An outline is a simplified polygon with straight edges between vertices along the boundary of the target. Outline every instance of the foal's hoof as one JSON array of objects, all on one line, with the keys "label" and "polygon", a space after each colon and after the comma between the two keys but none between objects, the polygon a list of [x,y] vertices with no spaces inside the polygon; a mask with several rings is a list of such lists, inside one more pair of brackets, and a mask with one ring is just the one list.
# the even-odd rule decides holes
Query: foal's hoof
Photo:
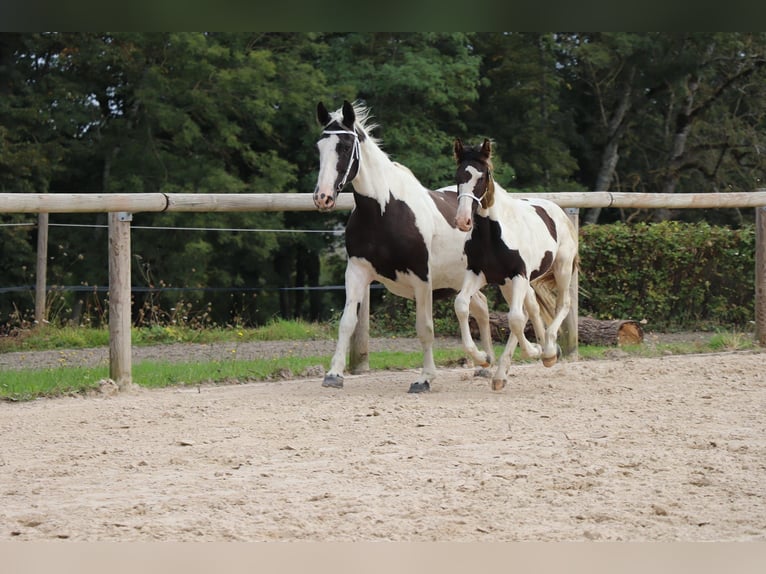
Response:
[{"label": "foal's hoof", "polygon": [[491,383],[491,387],[493,391],[499,391],[506,387],[506,381],[501,379],[493,379]]},{"label": "foal's hoof", "polygon": [[557,362],[558,358],[557,356],[552,356],[554,357],[547,357],[549,358],[544,357],[542,358],[542,362],[545,367],[551,367]]},{"label": "foal's hoof", "polygon": [[430,392],[430,385],[428,381],[421,383],[412,383],[407,393],[415,393]]},{"label": "foal's hoof", "polygon": [[542,362],[545,367],[549,367],[553,366],[562,355],[562,350],[561,348],[557,343],[556,348],[556,355],[552,357],[547,357],[549,358],[543,357]]},{"label": "foal's hoof", "polygon": [[337,375],[327,374],[324,378],[322,385],[323,387],[336,388],[343,388],[344,380],[343,376]]}]

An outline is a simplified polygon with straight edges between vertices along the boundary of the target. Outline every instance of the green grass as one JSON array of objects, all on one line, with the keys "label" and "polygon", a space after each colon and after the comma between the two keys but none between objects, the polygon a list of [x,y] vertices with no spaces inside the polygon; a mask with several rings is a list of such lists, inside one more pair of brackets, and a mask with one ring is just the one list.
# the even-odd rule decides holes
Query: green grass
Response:
[{"label": "green grass", "polygon": [[[177,385],[193,385],[260,381],[289,376],[303,376],[307,368],[318,365],[329,366],[330,356],[301,357],[290,356],[282,358],[179,363],[158,361],[136,362],[132,369],[133,382],[147,389]],[[201,331],[172,327],[157,327],[133,330],[133,344],[138,345],[161,344],[181,342],[211,343],[266,340],[294,340],[335,337],[335,326],[316,325],[298,321],[275,321],[258,329],[214,329]],[[108,367],[87,368],[62,366],[48,369],[7,370],[0,373],[0,400],[28,400],[36,398],[86,393],[97,388],[99,381],[108,377]],[[19,337],[0,337],[0,352],[108,346],[108,329],[66,328],[56,329],[49,327],[25,333]],[[741,333],[720,331],[711,335],[707,343],[675,343],[671,345],[638,345],[621,347],[619,351],[628,355],[642,357],[748,349],[756,347],[752,337]],[[415,369],[422,365],[422,352],[376,352],[370,354],[370,368],[375,370]],[[434,349],[435,363],[440,367],[453,366],[466,356],[462,349]],[[606,358],[616,351],[614,347],[582,346],[578,348],[579,359],[596,360]],[[502,346],[495,345],[496,357],[502,352]]]},{"label": "green grass", "polygon": [[[242,383],[277,379],[287,377],[302,376],[309,367],[329,364],[330,356],[291,357],[254,360],[213,361],[181,363],[161,361],[141,361],[132,366],[132,381],[143,388],[156,388],[179,385],[195,385],[219,383]],[[66,367],[4,371],[0,383],[0,399],[18,401],[37,398],[86,393],[96,389],[100,380],[108,378],[109,374],[108,366],[94,368]],[[381,352],[370,354],[370,367],[374,370],[419,368],[422,363],[422,353]],[[458,349],[434,350],[436,364],[440,366],[454,365],[465,354]]]},{"label": "green grass", "polygon": [[[132,344],[136,346],[145,346],[172,343],[213,343],[243,341],[284,340],[294,340],[324,338],[334,338],[336,330],[334,325],[322,325],[300,321],[275,320],[259,328],[221,328],[199,329],[177,326],[156,326],[132,329]],[[108,346],[109,342],[108,328],[69,327],[47,327],[25,330],[12,337],[0,337],[0,352],[49,350],[54,349],[75,349]]]}]

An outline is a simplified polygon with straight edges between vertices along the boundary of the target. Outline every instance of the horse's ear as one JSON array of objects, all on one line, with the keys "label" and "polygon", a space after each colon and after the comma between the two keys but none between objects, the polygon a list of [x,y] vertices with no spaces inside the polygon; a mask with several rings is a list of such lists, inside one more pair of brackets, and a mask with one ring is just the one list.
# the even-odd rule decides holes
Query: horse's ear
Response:
[{"label": "horse's ear", "polygon": [[324,104],[320,101],[317,106],[317,120],[322,126],[326,126],[330,121],[330,115]]},{"label": "horse's ear", "polygon": [[464,151],[463,141],[459,138],[455,138],[453,150],[454,152],[454,157],[457,162],[460,162],[462,158]]},{"label": "horse's ear", "polygon": [[490,140],[485,138],[485,139],[482,145],[481,150],[482,154],[489,158],[491,157],[491,142]]},{"label": "horse's ear", "polygon": [[345,99],[342,108],[343,118],[343,122],[348,128],[353,128],[356,118],[353,106]]}]

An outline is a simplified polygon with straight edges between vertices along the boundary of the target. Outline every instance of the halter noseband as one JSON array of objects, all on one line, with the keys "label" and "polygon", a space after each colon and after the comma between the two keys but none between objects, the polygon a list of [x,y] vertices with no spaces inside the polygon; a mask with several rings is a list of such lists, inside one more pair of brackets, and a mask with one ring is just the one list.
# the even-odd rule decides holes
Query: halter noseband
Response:
[{"label": "halter noseband", "polygon": [[359,162],[360,160],[360,149],[359,136],[355,131],[347,130],[325,130],[321,133],[329,135],[338,135],[342,134],[351,135],[354,137],[354,142],[352,146],[351,157],[350,156],[346,171],[338,187],[338,190],[342,189],[345,185],[349,175],[354,158]]}]

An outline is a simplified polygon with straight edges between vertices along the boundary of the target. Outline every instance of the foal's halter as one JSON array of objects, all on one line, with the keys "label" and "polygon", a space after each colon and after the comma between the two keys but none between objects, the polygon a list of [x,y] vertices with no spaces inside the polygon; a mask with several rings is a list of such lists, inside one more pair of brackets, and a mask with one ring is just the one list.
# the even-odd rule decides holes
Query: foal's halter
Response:
[{"label": "foal's halter", "polygon": [[325,130],[321,133],[329,135],[339,135],[341,134],[352,135],[354,139],[353,141],[351,153],[345,173],[337,189],[340,191],[346,184],[354,160],[360,161],[360,149],[359,136],[355,131],[347,130]]},{"label": "foal's halter", "polygon": [[460,192],[458,195],[458,201],[463,197],[468,197],[472,200],[477,202],[482,208],[488,208],[483,203],[483,202],[487,195],[489,190],[489,186],[492,179],[492,174],[491,170],[487,170],[487,181],[484,189],[484,193],[478,199],[472,192]]}]

